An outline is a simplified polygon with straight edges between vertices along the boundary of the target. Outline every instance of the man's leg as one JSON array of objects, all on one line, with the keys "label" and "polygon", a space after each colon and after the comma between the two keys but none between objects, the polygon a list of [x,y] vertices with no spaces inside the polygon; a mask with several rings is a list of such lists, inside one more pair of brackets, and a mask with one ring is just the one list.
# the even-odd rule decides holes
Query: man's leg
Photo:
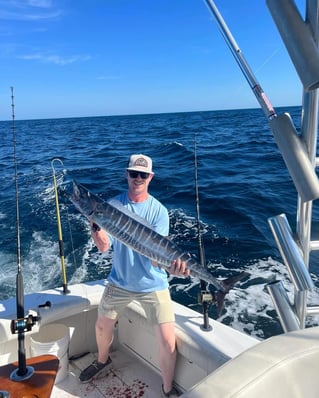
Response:
[{"label": "man's leg", "polygon": [[176,357],[176,348],[175,331],[175,327],[174,322],[165,322],[155,326],[155,330],[159,346],[159,363],[161,370],[163,382],[163,386],[164,392],[168,392],[172,389],[175,369]]},{"label": "man's leg", "polygon": [[103,363],[107,361],[109,354],[109,350],[113,340],[113,335],[114,327],[116,320],[105,317],[104,315],[98,314],[98,315],[95,327],[96,333],[96,338],[98,349],[98,362]]},{"label": "man's leg", "polygon": [[105,289],[100,303],[97,320],[95,326],[95,332],[98,349],[98,359],[93,361],[93,363],[83,370],[80,375],[80,381],[84,383],[90,382],[93,378],[98,376],[103,371],[111,367],[112,363],[111,359],[109,357],[109,352],[113,337],[114,326],[116,322],[117,312],[115,311],[113,303],[109,303],[113,298],[113,287],[108,284]]},{"label": "man's leg", "polygon": [[91,365],[90,365],[81,372],[79,378],[82,383],[88,383],[94,378],[98,377],[101,373],[108,369],[112,366],[112,362],[109,356],[109,351],[113,338],[113,331],[116,320],[108,318],[101,314],[99,314],[95,325],[96,331],[96,339],[98,347],[98,359],[93,361]]}]

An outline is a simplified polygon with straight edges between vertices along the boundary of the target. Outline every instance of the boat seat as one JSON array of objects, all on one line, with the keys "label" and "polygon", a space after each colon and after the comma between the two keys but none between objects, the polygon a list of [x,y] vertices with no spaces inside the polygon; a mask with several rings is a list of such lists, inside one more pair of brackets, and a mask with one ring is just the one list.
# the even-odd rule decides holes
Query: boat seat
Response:
[{"label": "boat seat", "polygon": [[183,398],[196,398],[213,396],[215,398],[281,398],[285,397],[294,398],[306,397],[311,398],[317,398],[319,393],[319,326],[298,331],[292,332],[270,338],[254,346],[228,362],[212,373],[183,395]]}]

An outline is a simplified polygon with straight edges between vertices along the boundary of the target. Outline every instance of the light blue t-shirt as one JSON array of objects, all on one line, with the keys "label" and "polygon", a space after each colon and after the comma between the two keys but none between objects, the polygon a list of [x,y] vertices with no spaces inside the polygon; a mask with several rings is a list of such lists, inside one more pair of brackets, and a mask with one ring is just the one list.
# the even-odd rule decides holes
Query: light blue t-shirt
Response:
[{"label": "light blue t-shirt", "polygon": [[[165,270],[152,265],[150,260],[129,248],[111,236],[111,242],[113,246],[113,263],[111,271],[108,277],[108,281],[121,288],[134,292],[149,292],[162,290],[168,287],[167,275]],[[146,201],[136,203],[129,200],[127,192],[117,195],[115,199],[120,201],[129,210],[143,218],[152,226],[155,231],[164,236],[168,236],[169,232],[169,218],[167,210],[157,199],[150,195]]]}]

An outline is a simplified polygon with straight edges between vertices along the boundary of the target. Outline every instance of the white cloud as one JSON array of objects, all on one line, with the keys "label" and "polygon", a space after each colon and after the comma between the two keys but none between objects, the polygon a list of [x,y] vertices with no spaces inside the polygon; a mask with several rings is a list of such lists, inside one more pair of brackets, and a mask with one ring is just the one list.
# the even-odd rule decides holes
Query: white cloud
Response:
[{"label": "white cloud", "polygon": [[62,66],[70,64],[77,62],[81,62],[90,60],[92,58],[88,55],[76,55],[68,56],[52,55],[37,53],[33,53],[35,54],[31,54],[18,56],[16,57],[24,60],[37,61],[44,63],[49,63],[57,65]]},{"label": "white cloud", "polygon": [[29,0],[26,2],[32,6],[37,7],[48,8],[52,6],[52,0]]},{"label": "white cloud", "polygon": [[111,75],[101,75],[97,77],[97,80],[117,80],[121,78],[119,76]]},{"label": "white cloud", "polygon": [[62,11],[55,8],[52,0],[0,0],[0,19],[9,20],[27,20],[31,21],[47,19],[55,18],[61,15]]}]

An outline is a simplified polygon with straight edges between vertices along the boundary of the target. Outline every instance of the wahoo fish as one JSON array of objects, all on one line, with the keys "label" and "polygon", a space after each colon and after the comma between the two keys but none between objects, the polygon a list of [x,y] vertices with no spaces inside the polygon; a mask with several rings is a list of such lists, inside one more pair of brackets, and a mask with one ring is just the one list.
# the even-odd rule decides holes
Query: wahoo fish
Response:
[{"label": "wahoo fish", "polygon": [[77,183],[73,180],[71,183],[73,188],[70,193],[66,190],[62,188],[62,192],[86,218],[91,220],[102,228],[116,239],[133,250],[148,258],[153,262],[168,269],[172,266],[174,260],[179,259],[185,262],[187,267],[191,272],[191,276],[196,277],[207,282],[208,286],[213,285],[217,291],[211,292],[216,302],[219,312],[223,307],[224,297],[234,285],[238,281],[244,277],[246,273],[242,272],[238,275],[223,280],[217,279],[188,254],[180,250],[172,240],[157,233],[146,220],[135,214],[122,205],[119,201],[112,199],[106,202],[91,192],[82,185]]}]

